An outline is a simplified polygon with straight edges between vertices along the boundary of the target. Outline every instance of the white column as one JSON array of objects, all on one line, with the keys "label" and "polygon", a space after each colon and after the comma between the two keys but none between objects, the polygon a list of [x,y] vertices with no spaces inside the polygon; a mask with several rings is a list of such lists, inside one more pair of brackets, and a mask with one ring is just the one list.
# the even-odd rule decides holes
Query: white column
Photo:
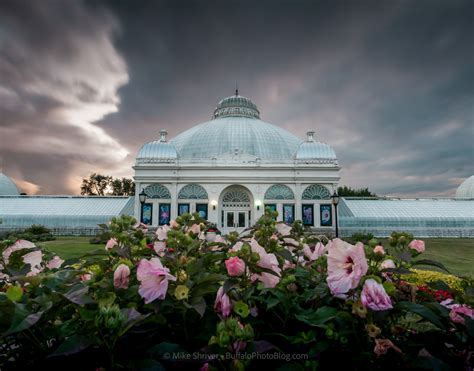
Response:
[{"label": "white column", "polygon": [[140,218],[140,207],[139,196],[138,196],[141,191],[141,183],[139,182],[135,182],[135,187],[134,206],[134,215],[135,219],[139,220]]},{"label": "white column", "polygon": [[175,220],[178,215],[178,194],[177,190],[178,186],[177,182],[173,182],[171,186],[171,211],[171,217],[170,215],[171,220]]},{"label": "white column", "polygon": [[295,220],[302,220],[302,198],[301,200],[302,194],[302,188],[301,183],[296,183],[295,186]]}]

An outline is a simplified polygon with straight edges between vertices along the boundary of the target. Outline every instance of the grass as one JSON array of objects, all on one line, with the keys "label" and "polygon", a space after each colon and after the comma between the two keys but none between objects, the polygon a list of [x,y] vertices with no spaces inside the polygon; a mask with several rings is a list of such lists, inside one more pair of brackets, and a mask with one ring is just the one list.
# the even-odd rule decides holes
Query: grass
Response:
[{"label": "grass", "polygon": [[76,258],[80,257],[86,253],[92,251],[99,249],[104,249],[105,245],[99,244],[89,244],[90,237],[65,237],[59,236],[56,240],[52,241],[48,241],[39,243],[37,244],[48,250],[57,254],[63,259],[67,259]]},{"label": "grass", "polygon": [[[420,257],[420,259],[429,259],[438,261],[445,265],[450,272],[459,275],[469,275],[474,276],[474,239],[440,238],[435,239],[425,239],[426,247],[426,251]],[[103,249],[105,245],[99,244],[93,245],[89,243],[89,237],[58,237],[55,241],[51,241],[40,243],[48,250],[54,252],[64,259],[76,258],[88,252],[99,249]],[[387,245],[386,240],[384,244]]]},{"label": "grass", "polygon": [[444,264],[449,271],[457,275],[467,275],[474,276],[474,239],[462,238],[440,238],[436,239],[425,239],[426,251],[421,255],[420,259],[429,259],[438,261]]}]

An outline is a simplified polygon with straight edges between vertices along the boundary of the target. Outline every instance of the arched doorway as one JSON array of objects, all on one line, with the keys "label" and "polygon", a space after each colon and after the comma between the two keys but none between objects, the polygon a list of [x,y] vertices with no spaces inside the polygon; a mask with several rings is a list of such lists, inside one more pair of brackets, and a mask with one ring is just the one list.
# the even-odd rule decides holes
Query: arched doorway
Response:
[{"label": "arched doorway", "polygon": [[253,198],[250,191],[245,187],[238,185],[234,185],[225,189],[222,193],[220,199],[220,225],[224,234],[234,231],[240,233],[250,226],[252,218],[252,212]]}]

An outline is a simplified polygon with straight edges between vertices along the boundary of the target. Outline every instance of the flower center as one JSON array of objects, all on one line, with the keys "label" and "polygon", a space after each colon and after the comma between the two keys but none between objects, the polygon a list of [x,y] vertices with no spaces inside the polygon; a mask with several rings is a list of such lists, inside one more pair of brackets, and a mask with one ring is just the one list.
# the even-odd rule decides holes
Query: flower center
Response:
[{"label": "flower center", "polygon": [[347,274],[351,274],[353,270],[353,267],[354,263],[351,257],[347,257],[347,259],[344,265],[343,266],[344,269],[346,270]]}]

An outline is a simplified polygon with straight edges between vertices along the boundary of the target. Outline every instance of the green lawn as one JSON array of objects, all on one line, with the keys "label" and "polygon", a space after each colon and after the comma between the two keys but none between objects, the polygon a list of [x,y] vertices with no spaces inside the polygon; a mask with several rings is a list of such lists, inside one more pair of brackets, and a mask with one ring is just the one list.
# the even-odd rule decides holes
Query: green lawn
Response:
[{"label": "green lawn", "polygon": [[[425,253],[421,255],[420,259],[430,259],[438,261],[444,264],[452,273],[460,275],[469,275],[474,276],[474,239],[438,238],[440,239],[425,239],[426,247]],[[102,244],[95,245],[89,244],[89,237],[58,237],[55,241],[51,241],[40,243],[48,250],[56,253],[64,259],[72,258],[76,258],[90,251],[105,248]]]},{"label": "green lawn", "polygon": [[426,251],[421,255],[420,259],[429,259],[438,261],[444,264],[449,271],[458,275],[469,275],[474,276],[474,239],[448,238],[439,238],[437,239],[424,239],[425,243]]},{"label": "green lawn", "polygon": [[105,245],[99,244],[89,244],[90,237],[57,237],[57,239],[53,241],[41,242],[37,244],[41,246],[48,250],[57,254],[64,259],[77,258],[83,255],[88,252],[99,249],[104,249]]}]

